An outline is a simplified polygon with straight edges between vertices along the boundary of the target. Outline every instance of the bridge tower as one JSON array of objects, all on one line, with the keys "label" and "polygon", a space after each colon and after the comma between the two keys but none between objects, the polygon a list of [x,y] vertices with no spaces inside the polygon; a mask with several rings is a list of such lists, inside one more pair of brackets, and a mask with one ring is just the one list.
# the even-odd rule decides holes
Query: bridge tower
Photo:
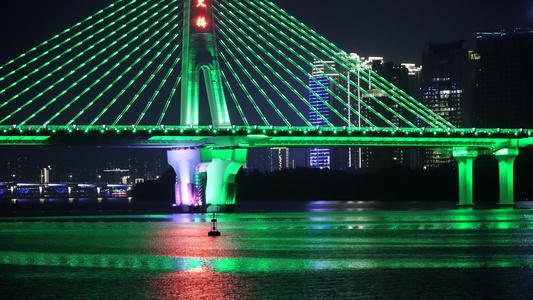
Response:
[{"label": "bridge tower", "polygon": [[217,51],[213,12],[211,0],[184,0],[183,38],[181,96],[181,125],[199,125],[199,93],[200,71],[204,71],[203,72],[212,121],[212,126],[231,126],[230,119],[224,96]]},{"label": "bridge tower", "polygon": [[[212,4],[212,0],[184,0],[183,37],[181,92],[181,102],[180,125],[185,126],[198,126],[199,120],[200,72],[203,74],[210,112],[212,125],[216,127],[230,127],[231,123],[224,95],[217,48]],[[182,211],[191,211],[196,210],[200,207],[207,207],[207,211],[222,211],[235,204],[235,197],[236,189],[235,176],[246,160],[247,150],[233,147],[216,148],[216,142],[209,148],[198,145],[179,145],[167,152],[168,163],[173,167],[176,173],[176,206],[180,206]]]}]

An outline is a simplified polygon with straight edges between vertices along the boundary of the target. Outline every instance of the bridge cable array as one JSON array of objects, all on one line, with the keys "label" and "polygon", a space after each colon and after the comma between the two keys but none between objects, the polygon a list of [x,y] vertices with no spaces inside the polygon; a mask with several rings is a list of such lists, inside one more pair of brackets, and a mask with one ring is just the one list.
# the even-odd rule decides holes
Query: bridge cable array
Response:
[{"label": "bridge cable array", "polygon": [[[181,0],[138,1],[118,0],[79,23],[35,47],[0,67],[0,125],[35,126],[101,126],[107,124],[111,126],[179,125],[179,120],[183,28],[183,6]],[[452,124],[417,101],[351,56],[300,22],[270,1],[258,0],[243,1],[229,0],[212,0],[224,93],[233,125],[312,126],[316,123],[326,127],[341,126],[353,128],[416,128],[420,127],[455,128]],[[202,120],[209,125],[208,117]],[[200,100],[202,106],[208,101]]]}]

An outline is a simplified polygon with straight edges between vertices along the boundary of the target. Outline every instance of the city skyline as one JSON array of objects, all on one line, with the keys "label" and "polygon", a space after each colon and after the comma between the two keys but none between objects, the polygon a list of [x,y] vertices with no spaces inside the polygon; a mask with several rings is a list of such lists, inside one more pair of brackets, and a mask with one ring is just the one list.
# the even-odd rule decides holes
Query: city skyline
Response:
[{"label": "city skyline", "polygon": [[[435,1],[411,0],[402,2],[386,0],[367,1],[345,5],[346,1],[334,0],[323,1],[319,0],[312,1],[294,0],[289,2],[274,2],[303,23],[328,39],[346,52],[355,52],[362,56],[382,56],[388,61],[399,63],[410,62],[421,64],[422,54],[429,43],[449,42],[455,40],[465,40],[465,48],[475,50],[476,32],[533,25],[533,0],[516,0],[511,3],[502,1],[463,1],[457,0],[445,1],[441,0]],[[109,1],[100,0],[77,2],[63,0],[43,1],[26,0],[18,1],[9,1],[0,2],[0,41],[7,46],[0,49],[0,65],[21,54],[109,5]]]}]

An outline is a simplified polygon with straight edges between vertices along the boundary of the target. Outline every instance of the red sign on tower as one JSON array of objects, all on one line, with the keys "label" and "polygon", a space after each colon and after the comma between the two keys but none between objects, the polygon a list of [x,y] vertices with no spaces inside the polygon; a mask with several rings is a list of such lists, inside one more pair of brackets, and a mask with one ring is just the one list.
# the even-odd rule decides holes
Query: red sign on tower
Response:
[{"label": "red sign on tower", "polygon": [[207,7],[205,3],[205,0],[197,0],[197,4],[196,7],[202,7],[206,8]]},{"label": "red sign on tower", "polygon": [[209,32],[212,30],[211,17],[210,19],[208,15],[208,11],[210,4],[210,0],[193,0],[191,4],[191,31],[196,33],[200,33]]}]

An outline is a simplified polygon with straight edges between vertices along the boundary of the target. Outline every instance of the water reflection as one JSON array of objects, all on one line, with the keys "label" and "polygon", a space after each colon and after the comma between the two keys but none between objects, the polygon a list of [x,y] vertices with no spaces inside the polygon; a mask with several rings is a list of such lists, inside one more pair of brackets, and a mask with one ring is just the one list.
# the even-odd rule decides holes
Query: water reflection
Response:
[{"label": "water reflection", "polygon": [[245,299],[250,299],[249,290],[253,289],[253,281],[244,277],[229,273],[214,272],[206,267],[185,271],[167,273],[150,279],[147,283],[145,296],[150,299]]},{"label": "water reflection", "polygon": [[[207,237],[210,227],[210,215],[196,214],[109,216],[20,217],[0,218],[0,274],[5,278],[16,278],[21,287],[26,281],[41,288],[50,281],[38,282],[30,279],[45,273],[54,280],[63,280],[67,273],[90,273],[95,285],[106,284],[105,279],[122,273],[125,279],[133,275],[135,280],[115,280],[113,284],[138,290],[142,297],[153,299],[245,299],[286,297],[290,298],[337,295],[340,286],[352,299],[361,292],[378,297],[384,286],[396,285],[408,289],[422,289],[417,280],[403,281],[415,275],[432,279],[432,289],[457,290],[457,278],[478,272],[484,275],[470,280],[487,280],[503,286],[507,275],[510,282],[521,275],[525,278],[533,268],[533,210],[447,210],[443,211],[398,211],[255,213],[218,214],[220,237]],[[13,287],[7,298],[12,298],[23,291]],[[121,298],[111,290],[104,298]],[[427,289],[425,296],[432,295],[434,290]],[[75,299],[75,293],[62,296]],[[391,293],[381,298],[393,298],[395,294]],[[510,270],[504,277],[500,270]],[[360,282],[364,278],[373,278],[368,282]],[[82,292],[91,293],[89,287]],[[365,283],[356,286],[353,282]],[[447,276],[442,273],[450,270]]]}]

